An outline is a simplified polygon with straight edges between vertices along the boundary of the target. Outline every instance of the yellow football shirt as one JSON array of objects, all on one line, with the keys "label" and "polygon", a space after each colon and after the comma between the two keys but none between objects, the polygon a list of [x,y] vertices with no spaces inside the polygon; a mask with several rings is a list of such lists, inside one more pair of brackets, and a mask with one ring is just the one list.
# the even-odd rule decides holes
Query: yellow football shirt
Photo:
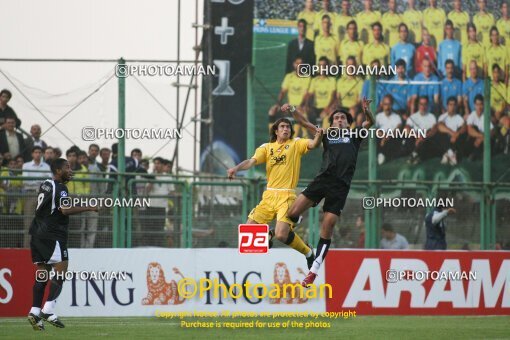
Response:
[{"label": "yellow football shirt", "polygon": [[337,64],[337,56],[338,42],[335,37],[331,35],[327,37],[322,35],[318,35],[315,40],[315,46],[316,62],[318,65],[320,57],[324,56],[328,58],[330,64]]},{"label": "yellow football shirt", "polygon": [[475,60],[481,69],[485,63],[485,50],[483,46],[478,42],[474,43],[471,42],[463,46],[462,51],[462,62],[466,67],[466,78],[470,78],[469,64],[471,60]]},{"label": "yellow football shirt", "polygon": [[307,93],[310,82],[310,77],[299,77],[295,72],[291,72],[286,75],[282,83],[282,89],[287,90],[287,94],[288,100],[291,105],[297,106],[301,105],[301,104],[306,93]]},{"label": "yellow football shirt", "polygon": [[356,20],[358,27],[358,31],[360,39],[365,43],[369,42],[373,42],[374,38],[373,37],[371,25],[376,22],[381,22],[381,13],[378,11],[372,11],[368,12],[362,11],[356,15]]},{"label": "yellow football shirt", "polygon": [[491,13],[487,13],[483,14],[477,13],[473,18],[473,22],[477,28],[477,32],[479,37],[478,40],[483,46],[487,47],[491,45],[490,38],[490,31],[491,27],[495,25],[495,21],[493,16]]},{"label": "yellow football shirt", "polygon": [[505,39],[504,43],[508,48],[510,45],[510,19],[508,20],[499,19],[496,25],[498,29],[499,35]]},{"label": "yellow football shirt", "polygon": [[257,165],[264,163],[266,164],[267,187],[278,189],[295,189],[298,183],[300,171],[301,157],[309,151],[308,147],[309,139],[293,138],[282,144],[276,142],[263,144],[257,148],[252,158],[256,160]]},{"label": "yellow football shirt", "polygon": [[428,30],[431,37],[431,44],[437,49],[439,45],[444,39],[444,25],[446,20],[446,16],[445,11],[441,8],[432,8],[428,7],[430,8],[425,9],[423,13],[424,20],[423,23]]},{"label": "yellow football shirt", "polygon": [[467,25],[470,21],[469,14],[465,11],[457,12],[452,10],[448,15],[448,19],[452,21],[454,25],[454,38],[460,41],[462,45],[468,44]]},{"label": "yellow football shirt", "polygon": [[315,11],[308,11],[304,10],[300,12],[299,13],[297,19],[298,20],[304,19],[307,23],[306,28],[306,38],[313,41],[315,37],[314,26],[314,22],[316,14]]},{"label": "yellow football shirt", "polygon": [[314,30],[320,32],[322,32],[322,17],[327,14],[330,18],[331,26],[331,30],[333,30],[336,19],[337,14],[333,12],[328,12],[321,9],[320,11],[316,12],[314,23]]},{"label": "yellow football shirt", "polygon": [[347,25],[350,21],[355,20],[354,17],[345,15],[340,14],[336,16],[336,18],[334,26],[334,30],[333,34],[336,36],[339,41],[341,41],[347,37]]},{"label": "yellow football shirt", "polygon": [[331,99],[334,94],[336,85],[336,81],[334,77],[315,77],[311,82],[310,87],[308,91],[309,93],[314,95],[315,101],[315,107],[323,109],[329,105],[331,101]]},{"label": "yellow football shirt", "polygon": [[507,89],[504,83],[505,82],[499,82],[498,84],[492,83],[491,85],[490,104],[491,108],[495,111],[500,111],[505,108],[506,104]]},{"label": "yellow football shirt", "polygon": [[421,11],[415,10],[407,10],[402,15],[404,22],[408,27],[409,33],[409,42],[414,43],[418,43],[422,41],[422,29],[423,15]]},{"label": "yellow football shirt", "polygon": [[500,45],[496,47],[491,45],[491,46],[485,49],[486,53],[486,58],[488,73],[492,78],[492,68],[493,64],[498,64],[503,71],[506,71],[506,67],[508,63],[507,47]]},{"label": "yellow football shirt", "polygon": [[370,43],[364,47],[363,52],[362,59],[362,63],[366,65],[370,65],[373,60],[378,59],[382,65],[388,65],[389,61],[390,48],[387,44],[383,43],[376,44],[374,43]]},{"label": "yellow football shirt", "polygon": [[384,38],[388,43],[390,47],[394,46],[399,40],[399,25],[403,22],[403,18],[400,14],[392,13],[387,12],[382,17],[382,22]]},{"label": "yellow football shirt", "polygon": [[341,105],[342,106],[350,108],[358,103],[360,99],[360,95],[362,91],[363,81],[360,77],[355,77],[351,78],[346,76],[341,78],[337,81],[337,85],[336,89],[338,98]]},{"label": "yellow football shirt", "polygon": [[363,42],[358,40],[359,41],[351,41],[347,39],[340,44],[338,52],[342,63],[346,65],[347,58],[350,56],[354,56],[356,59],[356,65],[360,65],[362,60],[361,58],[364,46]]}]

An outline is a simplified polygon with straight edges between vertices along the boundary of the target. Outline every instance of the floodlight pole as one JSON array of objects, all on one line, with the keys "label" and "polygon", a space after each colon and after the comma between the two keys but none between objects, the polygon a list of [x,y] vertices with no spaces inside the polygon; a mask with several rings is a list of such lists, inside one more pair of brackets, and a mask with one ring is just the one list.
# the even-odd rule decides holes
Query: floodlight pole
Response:
[{"label": "floodlight pole", "polygon": [[[126,239],[126,210],[114,205],[114,220],[117,215],[117,223],[114,222],[114,227],[116,226],[118,231],[117,238],[117,244],[113,246],[124,248]],[[125,127],[125,77],[118,77],[118,128],[124,131]],[[121,134],[122,137],[118,139],[117,170],[119,174],[125,174],[125,139],[124,134]],[[118,184],[118,192],[114,193],[114,200],[120,196],[123,197],[126,191],[125,184],[124,175],[117,175],[116,180]],[[126,65],[124,58],[120,58],[118,62],[119,65]]]}]

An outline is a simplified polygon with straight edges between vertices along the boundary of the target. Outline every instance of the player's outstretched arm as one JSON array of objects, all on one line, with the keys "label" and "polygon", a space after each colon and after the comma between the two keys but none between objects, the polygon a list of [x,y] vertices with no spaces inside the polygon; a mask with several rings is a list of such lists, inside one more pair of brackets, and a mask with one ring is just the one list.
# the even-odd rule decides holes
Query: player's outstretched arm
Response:
[{"label": "player's outstretched arm", "polygon": [[60,207],[60,210],[64,216],[65,214],[66,216],[80,213],[88,211],[92,211],[96,212],[98,211],[98,207],[74,207],[64,208]]},{"label": "player's outstretched arm", "polygon": [[313,149],[317,148],[320,144],[324,133],[324,130],[321,128],[316,128],[316,130],[315,135],[313,140],[309,140],[308,146],[308,149]]},{"label": "player's outstretched arm", "polygon": [[365,96],[362,100],[362,108],[363,112],[365,115],[365,120],[362,124],[363,129],[364,128],[369,128],[375,123],[375,119],[372,112],[370,110],[369,105],[372,101],[371,99],[367,99]]},{"label": "player's outstretched arm", "polygon": [[256,161],[253,157],[249,159],[245,160],[240,163],[234,167],[227,170],[227,175],[229,179],[233,179],[234,178],[236,173],[240,170],[247,170],[256,165]]},{"label": "player's outstretched arm", "polygon": [[282,105],[281,110],[283,112],[289,111],[292,115],[295,120],[301,125],[308,129],[313,135],[316,131],[316,126],[309,122],[307,118],[295,107],[287,103],[287,104]]}]

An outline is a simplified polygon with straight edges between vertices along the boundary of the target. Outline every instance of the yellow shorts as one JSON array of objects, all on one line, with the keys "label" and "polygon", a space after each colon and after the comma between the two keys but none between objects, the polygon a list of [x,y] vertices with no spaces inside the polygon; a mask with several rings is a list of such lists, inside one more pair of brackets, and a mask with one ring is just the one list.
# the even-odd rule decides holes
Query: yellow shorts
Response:
[{"label": "yellow shorts", "polygon": [[292,228],[293,222],[287,218],[287,212],[296,199],[296,195],[294,191],[265,190],[263,194],[262,199],[258,205],[250,212],[248,218],[255,221],[260,224],[267,224],[276,218],[278,221],[288,223]]}]

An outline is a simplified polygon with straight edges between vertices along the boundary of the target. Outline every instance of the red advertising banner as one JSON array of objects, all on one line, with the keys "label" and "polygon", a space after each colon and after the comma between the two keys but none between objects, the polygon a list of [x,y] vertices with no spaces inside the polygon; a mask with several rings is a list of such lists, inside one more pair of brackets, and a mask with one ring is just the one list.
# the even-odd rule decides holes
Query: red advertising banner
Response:
[{"label": "red advertising banner", "polygon": [[331,250],[326,260],[326,283],[331,284],[333,289],[333,297],[325,302],[327,311],[355,310],[360,315],[510,315],[510,252],[480,251],[435,251]]},{"label": "red advertising banner", "polygon": [[10,249],[0,249],[0,317],[18,315],[28,315],[32,302],[32,293],[35,277],[35,266],[32,264],[30,250],[28,249]]}]

